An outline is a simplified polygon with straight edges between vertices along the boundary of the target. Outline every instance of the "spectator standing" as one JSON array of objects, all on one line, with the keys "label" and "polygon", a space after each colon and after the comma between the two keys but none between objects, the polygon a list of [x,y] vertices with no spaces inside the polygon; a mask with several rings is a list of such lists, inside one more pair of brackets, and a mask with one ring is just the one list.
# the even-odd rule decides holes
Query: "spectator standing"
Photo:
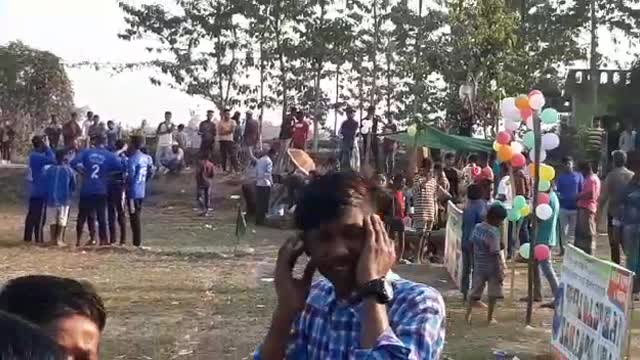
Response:
[{"label": "spectator standing", "polygon": [[577,195],[577,215],[575,239],[575,245],[588,254],[592,254],[595,248],[594,238],[597,234],[596,225],[596,215],[601,189],[601,184],[600,180],[593,170],[592,165],[588,162],[584,162],[579,165],[579,169],[585,180],[583,190]]},{"label": "spectator standing", "polygon": [[577,217],[577,196],[583,190],[584,182],[584,176],[579,172],[574,171],[574,163],[572,157],[566,157],[562,159],[562,172],[556,181],[557,194],[559,198],[560,206],[559,214],[560,234],[560,244],[565,243],[573,243],[575,238]]},{"label": "spectator standing", "polygon": [[635,138],[637,135],[633,130],[633,126],[631,121],[625,122],[625,127],[621,134],[620,134],[618,146],[619,150],[623,151],[627,153],[635,150],[635,142],[636,142]]},{"label": "spectator standing", "polygon": [[213,189],[213,181],[215,172],[214,165],[205,154],[201,154],[201,156],[195,176],[196,177],[197,193],[197,200],[202,216],[208,216],[212,204],[210,203]]},{"label": "spectator standing", "polygon": [[[97,219],[98,225],[99,244],[102,246],[109,244],[107,232],[107,201],[108,185],[112,173],[123,170],[123,165],[120,159],[114,154],[108,151],[105,147],[105,138],[100,135],[91,139],[94,147],[82,151],[72,160],[71,165],[74,169],[82,174],[83,178],[78,209],[78,216],[76,230],[77,237],[76,246],[80,246],[84,224],[88,221],[90,234],[91,236],[91,228],[95,226],[93,219],[93,215]],[[90,239],[91,245],[95,239]]]},{"label": "spectator standing", "polygon": [[234,155],[234,135],[237,124],[235,121],[230,118],[230,109],[226,108],[221,113],[221,118],[217,130],[220,147],[222,167],[223,171],[234,172],[239,170]]},{"label": "spectator standing", "polygon": [[153,176],[154,169],[153,164],[153,159],[148,155],[141,151],[142,147],[142,139],[138,136],[133,136],[130,141],[130,155],[127,162],[127,178],[126,182],[127,184],[126,193],[127,205],[132,231],[133,245],[137,247],[141,247],[142,237],[142,227],[141,218],[143,201],[146,195],[146,188],[147,180]]},{"label": "spectator standing", "polygon": [[181,124],[177,126],[177,131],[174,136],[175,140],[175,141],[180,149],[185,150],[187,149],[187,135],[185,131],[185,124]]},{"label": "spectator standing", "polygon": [[88,111],[86,114],[86,118],[82,124],[83,142],[82,146],[86,148],[89,147],[89,128],[92,126],[93,122],[93,115],[94,115],[92,111]]},{"label": "spectator standing", "polygon": [[36,243],[44,243],[43,229],[46,222],[46,218],[47,188],[44,175],[44,170],[46,166],[55,164],[55,155],[45,143],[42,137],[34,136],[32,140],[33,149],[29,157],[28,163],[31,176],[31,192],[29,200],[29,205],[25,223],[24,242],[30,242],[35,239]]},{"label": "spectator standing", "polygon": [[107,143],[107,149],[111,151],[115,151],[116,149],[116,143],[120,138],[120,127],[116,125],[114,121],[110,119],[107,123],[106,133]]},{"label": "spectator standing", "polygon": [[292,147],[296,149],[305,150],[305,146],[308,139],[309,131],[309,124],[305,120],[304,112],[299,110],[296,114],[296,121],[293,128],[292,143]]},{"label": "spectator standing", "polygon": [[612,156],[614,167],[607,175],[602,186],[601,196],[599,202],[599,209],[598,213],[603,214],[606,210],[608,222],[608,235],[610,246],[611,261],[620,264],[620,249],[622,233],[621,223],[621,204],[622,196],[629,182],[635,174],[626,167],[627,157],[627,153],[621,149],[613,152]]},{"label": "spectator standing", "polygon": [[[354,155],[355,138],[358,130],[358,122],[354,119],[355,111],[350,105],[346,110],[347,119],[341,124],[339,133],[342,138],[340,149],[340,166],[342,170],[359,170],[352,167],[352,159]],[[359,154],[355,155],[359,157]]]},{"label": "spectator standing", "polygon": [[113,173],[109,181],[107,193],[107,215],[109,236],[110,244],[116,244],[117,227],[119,227],[120,233],[120,245],[126,244],[126,220],[124,207],[125,203],[125,195],[126,167],[127,159],[126,157],[127,145],[122,139],[118,139],[115,143],[113,153],[120,159],[122,166],[120,170]]},{"label": "spectator standing", "polygon": [[171,121],[172,117],[172,113],[170,111],[166,111],[164,115],[164,121],[158,125],[156,132],[157,140],[157,148],[155,156],[155,162],[158,167],[164,159],[169,156],[173,142],[174,125]]},{"label": "spectator standing", "polygon": [[57,120],[57,115],[51,115],[51,120],[45,130],[45,134],[49,142],[49,146],[53,149],[58,149],[62,132],[62,129],[60,125]]},{"label": "spectator standing", "polygon": [[[372,214],[375,204],[369,185],[361,176],[351,173],[333,173],[319,178],[306,187],[297,207],[295,217],[296,226],[301,232],[301,236],[287,240],[279,252],[276,268],[276,291],[278,300],[270,328],[254,359],[406,359],[440,359],[445,341],[445,306],[441,295],[433,288],[403,279],[390,271],[396,259],[393,242],[389,238],[379,217]],[[305,251],[311,258],[300,281],[292,276],[292,267]],[[317,266],[322,277],[312,284],[312,278]]]},{"label": "spectator standing", "polygon": [[273,163],[276,153],[275,149],[272,148],[258,160],[256,167],[256,225],[264,225],[266,216],[269,210],[270,194],[273,183],[272,173],[273,171]]},{"label": "spectator standing", "polygon": [[0,138],[0,149],[2,162],[7,164],[11,163],[12,157],[12,153],[14,145],[16,134],[15,130],[14,130],[9,121],[6,121],[3,130],[2,135]]},{"label": "spectator standing", "polygon": [[[106,129],[103,124],[100,123],[100,117],[97,113],[93,115],[91,126],[90,124],[88,131],[89,137],[89,142],[88,146],[92,145],[90,140],[97,138],[106,138]],[[103,139],[103,144],[105,140],[107,139]]]},{"label": "spectator standing", "polygon": [[487,211],[487,202],[482,196],[482,190],[477,184],[471,184],[467,190],[467,202],[463,211],[462,220],[462,263],[461,290],[463,297],[463,301],[467,301],[473,267],[473,244],[471,241],[471,235],[476,225],[482,223],[485,219]]},{"label": "spectator standing", "polygon": [[[392,175],[395,168],[395,164],[397,149],[397,142],[386,136],[384,137],[383,143],[383,147],[385,166],[385,171],[388,176]],[[397,126],[392,117],[389,113],[388,121],[385,125],[383,129],[383,134],[388,135],[397,132]]]},{"label": "spectator standing", "polygon": [[285,115],[282,122],[279,135],[280,143],[280,150],[282,154],[288,149],[289,143],[293,135],[293,128],[296,120],[297,108],[291,106],[289,114]]},{"label": "spectator standing", "polygon": [[366,117],[362,119],[360,129],[360,131],[363,137],[363,159],[367,157],[367,152],[370,151],[372,155],[370,160],[375,164],[374,168],[378,169],[379,159],[379,141],[378,136],[380,117],[375,114],[375,106],[372,105],[368,107]]},{"label": "spectator standing", "polygon": [[449,152],[444,156],[445,164],[444,173],[450,185],[450,192],[453,197],[456,198],[459,196],[459,190],[461,174],[460,170],[456,166],[456,157],[455,153]]},{"label": "spectator standing", "polygon": [[77,150],[77,139],[82,136],[82,130],[77,120],[78,116],[74,111],[71,115],[71,119],[63,125],[62,129],[62,133],[64,146],[67,151]]},{"label": "spectator standing", "polygon": [[50,166],[46,166],[43,175],[46,186],[46,193],[47,199],[46,203],[48,213],[47,218],[51,219],[52,223],[50,226],[51,245],[65,246],[63,235],[65,232],[68,220],[71,199],[76,187],[76,181],[74,172],[67,163],[66,158],[66,153],[63,149],[56,150],[56,165]]},{"label": "spectator standing", "polygon": [[[634,173],[634,175],[625,188],[620,197],[620,215],[622,231],[622,237],[623,249],[626,256],[626,262],[625,267],[629,270],[635,272],[636,274],[640,273],[640,235],[640,203],[640,152],[635,151],[630,153],[628,159],[630,168]],[[640,290],[640,279],[635,275],[633,288],[634,300],[637,301]]]},{"label": "spectator standing", "polygon": [[206,120],[202,121],[199,125],[198,133],[201,137],[200,153],[205,154],[208,159],[213,159],[214,147],[217,134],[217,127],[213,120],[214,112],[213,110],[208,110],[206,114]]},{"label": "spectator standing", "polygon": [[253,118],[253,112],[250,110],[246,112],[244,132],[243,135],[243,150],[246,155],[248,160],[253,161],[258,161],[254,154],[257,145],[260,140],[260,126],[258,121]]}]

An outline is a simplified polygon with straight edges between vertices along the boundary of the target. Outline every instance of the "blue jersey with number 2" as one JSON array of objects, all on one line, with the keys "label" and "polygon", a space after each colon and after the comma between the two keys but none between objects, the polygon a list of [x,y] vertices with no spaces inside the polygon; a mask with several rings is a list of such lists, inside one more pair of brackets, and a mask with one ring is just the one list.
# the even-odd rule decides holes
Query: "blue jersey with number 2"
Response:
[{"label": "blue jersey with number 2", "polygon": [[83,173],[83,181],[81,191],[81,195],[107,195],[107,186],[113,173],[123,170],[123,165],[120,159],[114,154],[103,148],[84,149],[75,157],[71,163],[72,167]]},{"label": "blue jersey with number 2", "polygon": [[128,177],[127,194],[130,199],[143,199],[146,194],[146,182],[148,178],[152,176],[153,168],[153,161],[151,157],[139,151],[138,151],[127,159],[127,175]]}]

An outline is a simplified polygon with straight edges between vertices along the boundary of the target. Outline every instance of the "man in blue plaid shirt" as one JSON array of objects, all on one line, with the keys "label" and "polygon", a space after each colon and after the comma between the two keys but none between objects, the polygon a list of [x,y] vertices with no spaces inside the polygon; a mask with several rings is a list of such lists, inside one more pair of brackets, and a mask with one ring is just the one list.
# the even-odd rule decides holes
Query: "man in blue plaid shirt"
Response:
[{"label": "man in blue plaid shirt", "polygon": [[[390,271],[396,259],[393,241],[387,236],[382,220],[376,215],[372,186],[357,174],[333,173],[320,177],[305,187],[297,207],[295,218],[297,228],[301,230],[301,236],[287,241],[279,251],[275,275],[275,284],[278,300],[269,331],[263,343],[255,354],[255,359],[355,359],[412,359],[439,359],[445,342],[445,306],[441,295],[434,288],[402,279]],[[311,258],[301,279],[293,278],[292,270],[303,251]],[[322,277],[312,285],[312,278],[317,268]]]}]

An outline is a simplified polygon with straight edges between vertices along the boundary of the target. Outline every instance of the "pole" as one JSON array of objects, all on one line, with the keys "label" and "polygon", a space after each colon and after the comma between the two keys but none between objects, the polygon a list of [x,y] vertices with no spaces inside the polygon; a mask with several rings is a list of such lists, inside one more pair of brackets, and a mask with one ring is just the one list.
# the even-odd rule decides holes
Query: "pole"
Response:
[{"label": "pole", "polygon": [[536,111],[533,115],[534,147],[533,151],[534,155],[534,177],[532,207],[533,231],[530,240],[530,248],[528,266],[528,296],[526,318],[526,325],[530,327],[532,318],[533,304],[534,270],[538,270],[535,266],[535,260],[534,251],[537,239],[539,227],[538,220],[535,214],[538,202],[538,190],[540,179],[540,164],[541,142],[541,128],[540,119]]}]

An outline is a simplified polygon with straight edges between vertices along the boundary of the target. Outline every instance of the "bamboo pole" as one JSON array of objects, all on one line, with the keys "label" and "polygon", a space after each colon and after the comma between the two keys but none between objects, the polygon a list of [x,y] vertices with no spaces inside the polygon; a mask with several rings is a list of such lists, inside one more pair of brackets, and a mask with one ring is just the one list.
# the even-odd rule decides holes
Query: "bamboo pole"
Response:
[{"label": "bamboo pole", "polygon": [[532,207],[532,214],[533,228],[532,235],[530,239],[530,249],[528,265],[528,296],[526,318],[526,325],[531,326],[533,306],[534,278],[535,262],[535,256],[533,256],[538,234],[539,227],[539,223],[535,215],[535,210],[538,204],[538,190],[540,179],[540,164],[541,142],[541,127],[539,115],[536,111],[533,115],[534,147],[533,151],[534,155],[534,177]]}]

